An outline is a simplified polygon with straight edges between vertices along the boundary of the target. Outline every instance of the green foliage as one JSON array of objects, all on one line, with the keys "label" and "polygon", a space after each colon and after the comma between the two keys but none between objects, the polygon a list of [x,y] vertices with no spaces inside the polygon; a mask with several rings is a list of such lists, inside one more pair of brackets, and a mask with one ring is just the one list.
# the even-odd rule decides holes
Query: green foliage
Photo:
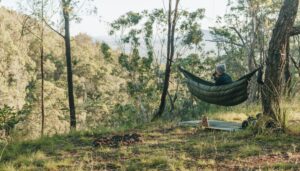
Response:
[{"label": "green foliage", "polygon": [[129,62],[128,57],[129,59],[129,56],[123,53],[121,53],[119,57],[119,64],[127,70],[129,71],[133,70],[130,65]]},{"label": "green foliage", "polygon": [[21,110],[17,112],[11,107],[7,106],[9,105],[5,105],[1,108],[0,109],[0,130],[5,130],[5,135],[10,135],[10,134],[13,129],[19,122],[24,120],[24,116],[25,116],[31,111],[26,108],[27,106],[25,105],[23,110]]},{"label": "green foliage", "polygon": [[[17,139],[30,139],[39,137],[40,133],[40,88],[41,84],[39,42],[37,38],[31,34],[25,34],[21,36],[22,25],[18,22],[14,22],[17,17],[21,20],[25,17],[15,13],[1,8],[0,13],[0,20],[2,24],[0,28],[0,44],[3,51],[0,55],[3,60],[0,63],[0,69],[4,76],[0,78],[2,99],[1,106],[7,104],[12,107],[17,111],[22,110],[24,122],[18,122],[13,132],[12,132]],[[74,87],[78,117],[78,129],[94,128],[100,124],[107,125],[106,118],[110,118],[115,104],[126,101],[128,97],[126,92],[115,93],[112,93],[122,88],[123,77],[125,70],[118,64],[118,60],[116,52],[103,46],[105,54],[101,52],[101,43],[95,41],[89,36],[85,34],[80,34],[72,38],[73,71]],[[65,125],[68,123],[67,110],[68,109],[66,88],[67,86],[66,64],[62,39],[49,29],[45,29],[44,51],[45,55],[44,67],[45,79],[44,91],[45,99],[45,135],[51,135],[66,132],[69,128]],[[111,55],[111,60],[105,60],[104,54]],[[37,27],[32,27],[32,32],[38,32]],[[28,19],[33,23],[37,21]],[[8,25],[13,26],[8,29]]]},{"label": "green foliage", "polygon": [[204,9],[197,9],[196,11],[192,12],[184,11],[180,13],[184,16],[182,23],[180,23],[180,28],[179,33],[182,33],[183,38],[182,43],[189,46],[190,47],[194,45],[198,48],[200,48],[200,43],[202,40],[203,34],[201,29],[200,22],[203,19],[204,15]]},{"label": "green foliage", "polygon": [[10,131],[14,126],[14,125],[18,123],[18,121],[16,115],[17,115],[16,112],[14,112],[12,108],[6,105],[4,105],[4,107],[0,109],[0,123],[1,121],[0,129],[4,129],[7,135],[8,135]]},{"label": "green foliage", "polygon": [[[129,12],[122,16],[111,24],[111,28],[110,35],[119,35],[121,41],[125,44],[129,44],[134,47],[137,47],[141,45],[140,39],[143,37],[144,43],[146,47],[147,56],[152,59],[156,57],[157,59],[160,56],[154,56],[154,51],[153,40],[153,34],[162,35],[166,35],[167,31],[167,12],[162,9],[155,9],[151,11],[144,11],[140,13]],[[191,48],[195,48],[199,49],[203,34],[202,33],[200,23],[204,16],[204,9],[197,9],[196,11],[190,12],[185,10],[181,10],[178,15],[178,21],[179,29],[177,29],[178,35],[176,38],[181,43],[176,46],[187,46]],[[160,41],[165,40],[165,36],[162,40],[157,40]]]},{"label": "green foliage", "polygon": [[112,118],[110,119],[114,122],[112,124],[117,126],[115,127],[123,127],[121,126],[133,127],[133,126],[138,124],[139,117],[137,114],[138,112],[135,106],[130,104],[124,104],[126,105],[121,104],[117,104],[114,109],[112,113]]},{"label": "green foliage", "polygon": [[124,15],[123,15],[116,20],[116,21],[111,24],[112,29],[113,28],[110,32],[111,36],[112,35],[116,32],[114,31],[119,31],[121,28],[126,27],[130,27],[135,25],[139,23],[139,22],[142,18],[141,14],[133,12],[129,12]]},{"label": "green foliage", "polygon": [[101,52],[103,53],[104,57],[106,60],[110,60],[111,59],[111,55],[112,55],[110,51],[111,49],[109,45],[103,42],[101,45]]},{"label": "green foliage", "polygon": [[229,1],[228,6],[231,10],[225,14],[223,18],[219,18],[218,23],[225,23],[218,27],[211,28],[210,32],[213,36],[212,41],[216,42],[218,51],[217,62],[226,63],[228,70],[228,72],[232,74],[234,78],[238,78],[245,73],[249,71],[249,59],[252,54],[255,65],[263,65],[265,56],[265,52],[269,43],[273,27],[278,13],[278,10],[282,1],[259,1],[255,0],[251,1],[241,0],[239,1]]},{"label": "green foliage", "polygon": [[[122,16],[111,24],[111,35],[119,36],[122,52],[119,56],[119,64],[128,71],[127,89],[127,93],[132,97],[128,104],[134,104],[137,110],[139,118],[148,118],[154,113],[156,108],[155,105],[158,105],[160,91],[162,87],[163,74],[162,72],[163,68],[161,67],[162,63],[154,63],[155,61],[164,60],[166,49],[159,50],[155,48],[159,46],[163,47],[166,39],[165,35],[167,35],[167,12],[162,9],[155,9],[151,11],[145,11],[138,13],[129,12]],[[191,12],[184,10],[179,12],[178,22],[179,28],[176,32],[178,32],[176,39],[178,49],[183,48],[195,49],[200,50],[203,33],[202,35],[200,22],[204,15],[204,9],[198,9],[197,11]],[[178,52],[178,58],[184,57],[185,52],[181,51],[184,53]],[[180,65],[181,60],[176,61],[176,65]],[[153,37],[159,37],[159,40],[154,41]],[[177,72],[174,77],[178,79]],[[145,56],[142,52],[146,52]],[[201,64],[200,60],[197,64]],[[171,89],[170,92],[175,91]]]}]

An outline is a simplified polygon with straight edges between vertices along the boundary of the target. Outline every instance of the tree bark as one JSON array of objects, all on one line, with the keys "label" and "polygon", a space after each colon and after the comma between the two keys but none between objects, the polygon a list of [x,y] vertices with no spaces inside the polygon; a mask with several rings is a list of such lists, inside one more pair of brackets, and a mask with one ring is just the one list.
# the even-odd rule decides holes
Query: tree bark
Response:
[{"label": "tree bark", "polygon": [[171,69],[174,53],[175,50],[174,45],[174,39],[175,29],[177,17],[178,8],[179,0],[176,0],[176,2],[173,19],[173,22],[171,18],[172,10],[172,0],[169,0],[169,4],[168,23],[168,33],[167,52],[167,59],[166,63],[165,76],[163,90],[161,97],[161,100],[160,105],[158,111],[155,115],[152,121],[158,119],[163,113],[165,109],[166,103],[166,97],[168,93],[169,83],[169,81],[171,73]]},{"label": "tree bark", "polygon": [[278,116],[280,113],[280,99],[282,91],[282,82],[286,59],[286,49],[289,38],[297,13],[299,2],[299,0],[285,0],[283,5],[281,8],[278,19],[275,26],[271,39],[269,43],[268,55],[266,59],[265,83],[262,92],[262,99],[263,111],[264,115],[267,115],[271,117],[276,121],[278,121]]},{"label": "tree bark", "polygon": [[70,0],[62,0],[63,6],[62,4],[63,11],[63,15],[65,23],[65,37],[64,35],[65,47],[66,58],[67,68],[67,73],[68,91],[70,115],[70,128],[71,130],[75,130],[76,128],[76,119],[75,108],[74,97],[73,88],[72,67],[71,50],[70,31],[70,20],[69,16],[70,4]]}]

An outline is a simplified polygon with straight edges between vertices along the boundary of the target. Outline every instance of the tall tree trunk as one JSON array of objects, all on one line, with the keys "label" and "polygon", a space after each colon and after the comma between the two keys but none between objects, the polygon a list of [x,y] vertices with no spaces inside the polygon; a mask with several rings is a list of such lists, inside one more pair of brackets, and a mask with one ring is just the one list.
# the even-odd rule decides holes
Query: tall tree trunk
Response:
[{"label": "tall tree trunk", "polygon": [[175,29],[177,17],[178,8],[179,0],[176,0],[176,2],[173,19],[173,22],[171,18],[172,10],[172,0],[169,0],[169,4],[168,21],[168,33],[167,52],[167,59],[166,63],[165,76],[163,90],[162,94],[161,99],[160,105],[158,111],[152,120],[154,120],[158,118],[163,114],[166,104],[166,97],[168,93],[169,83],[170,76],[171,72],[171,68],[174,54],[175,49],[174,46],[174,39]]},{"label": "tall tree trunk", "polygon": [[44,106],[44,24],[43,20],[44,16],[44,1],[42,0],[41,3],[41,36],[40,52],[41,54],[40,58],[41,58],[40,64],[41,74],[41,136],[45,135],[44,134],[45,117]]},{"label": "tall tree trunk", "polygon": [[268,55],[266,59],[265,83],[262,92],[262,99],[263,111],[264,115],[267,115],[278,121],[278,117],[280,112],[280,100],[282,89],[282,82],[286,59],[286,49],[289,38],[289,34],[293,26],[297,13],[299,2],[299,0],[285,0],[283,5],[281,8],[277,22],[273,31],[272,37],[269,44]]},{"label": "tall tree trunk", "polygon": [[69,102],[70,114],[70,126],[71,130],[75,130],[76,128],[76,122],[75,107],[74,100],[73,87],[72,68],[71,51],[70,32],[70,20],[69,16],[70,6],[70,0],[62,0],[63,4],[63,13],[65,24],[65,38],[64,36],[66,54],[67,72],[68,91]]},{"label": "tall tree trunk", "polygon": [[[249,0],[248,2],[250,10],[251,22],[251,28],[250,37],[251,41],[250,44],[250,48],[248,51],[248,68],[249,72],[253,71],[255,68],[255,50],[257,42],[257,19],[256,15],[258,7],[256,3]],[[255,102],[257,99],[258,86],[256,82],[257,77],[256,79],[255,75],[251,80],[249,84],[249,95],[248,102],[251,103]]]}]

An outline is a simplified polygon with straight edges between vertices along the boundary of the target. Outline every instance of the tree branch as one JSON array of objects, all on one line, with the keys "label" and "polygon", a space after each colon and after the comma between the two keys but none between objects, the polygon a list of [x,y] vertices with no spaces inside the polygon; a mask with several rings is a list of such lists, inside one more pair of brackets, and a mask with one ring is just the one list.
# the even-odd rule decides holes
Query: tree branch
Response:
[{"label": "tree branch", "polygon": [[290,60],[291,58],[292,62],[297,70],[300,71],[300,67],[297,63],[295,59],[291,56],[290,55]]},{"label": "tree branch", "polygon": [[294,26],[290,32],[290,36],[292,36],[299,35],[300,33],[300,25],[298,26]]},{"label": "tree branch", "polygon": [[30,16],[26,16],[24,20],[23,20],[21,24],[22,26],[21,33],[21,37],[25,36],[25,30],[32,34],[34,36],[39,40],[41,40],[41,38],[35,33],[31,30],[29,26],[27,26],[27,22],[30,20]]},{"label": "tree branch", "polygon": [[55,29],[48,23],[47,22],[47,21],[43,19],[44,22],[47,26],[49,28],[60,36],[64,39],[65,39],[65,36],[61,33]]},{"label": "tree branch", "polygon": [[212,40],[204,40],[210,42],[214,42],[221,43],[219,42],[226,43],[227,43],[235,45],[240,47],[244,47],[244,45],[232,42],[233,41],[229,41],[220,39],[216,39]]},{"label": "tree branch", "polygon": [[246,44],[240,32],[234,27],[228,27],[234,30],[237,34],[241,41],[244,47],[246,48]]}]

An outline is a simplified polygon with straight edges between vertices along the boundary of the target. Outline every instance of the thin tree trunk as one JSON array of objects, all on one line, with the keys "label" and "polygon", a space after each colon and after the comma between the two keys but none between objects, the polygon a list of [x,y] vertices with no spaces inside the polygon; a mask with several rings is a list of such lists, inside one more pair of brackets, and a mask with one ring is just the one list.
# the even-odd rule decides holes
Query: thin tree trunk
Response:
[{"label": "thin tree trunk", "polygon": [[170,99],[171,107],[170,112],[173,112],[175,109],[175,103],[177,99],[178,95],[179,86],[179,82],[177,82],[176,91],[173,98],[172,99],[170,95]]},{"label": "thin tree trunk", "polygon": [[299,0],[285,0],[283,5],[280,11],[279,16],[274,29],[269,45],[268,55],[266,59],[266,63],[265,82],[262,92],[262,99],[263,111],[264,115],[267,115],[271,117],[276,121],[278,121],[278,117],[280,113],[280,99],[282,90],[282,86],[283,74],[285,66],[286,58],[286,51],[287,43],[289,39],[289,33],[293,26],[297,13],[299,2]]},{"label": "thin tree trunk", "polygon": [[167,54],[167,59],[166,63],[165,76],[163,90],[162,94],[161,99],[160,105],[158,111],[152,120],[154,120],[158,118],[163,114],[166,104],[166,97],[168,92],[169,82],[171,72],[171,68],[174,54],[175,49],[174,46],[174,39],[175,29],[177,17],[178,8],[179,0],[176,0],[176,3],[174,12],[173,21],[171,21],[172,7],[172,0],[169,0],[169,4],[168,23],[168,35]]},{"label": "thin tree trunk", "polygon": [[64,36],[65,44],[67,69],[67,73],[68,91],[69,102],[70,114],[70,126],[71,130],[75,130],[76,128],[76,122],[75,107],[74,100],[73,87],[72,68],[71,51],[70,32],[70,23],[69,25],[70,20],[69,16],[70,4],[70,0],[68,1],[63,0],[63,13],[65,24],[65,38]]},{"label": "thin tree trunk", "polygon": [[171,94],[168,92],[167,95],[168,95],[171,107],[170,112],[172,112],[173,111],[175,107],[173,102]]},{"label": "thin tree trunk", "polygon": [[[292,63],[297,71],[297,72],[300,77],[300,64],[291,56],[289,56],[289,58]],[[300,52],[300,51],[298,52],[299,54]],[[294,43],[296,44],[295,41]],[[299,47],[300,49],[300,46]]]},{"label": "thin tree trunk", "polygon": [[[256,15],[258,7],[256,3],[251,1],[248,1],[249,7],[250,7],[251,25],[250,39],[251,39],[250,45],[250,49],[248,51],[248,68],[249,72],[253,71],[254,70],[256,66],[255,61],[255,50],[257,42],[257,30],[258,32],[257,25],[257,19]],[[256,76],[255,76],[250,80],[249,87],[249,94],[248,103],[252,103],[256,101],[258,96],[257,95],[258,90],[258,86],[256,82]]]},{"label": "thin tree trunk", "polygon": [[41,77],[41,136],[45,135],[44,134],[45,117],[44,106],[44,24],[43,20],[44,16],[44,1],[42,0],[41,6],[42,4],[41,17],[41,39],[40,50],[41,55],[40,57],[41,62],[40,60]]},{"label": "thin tree trunk", "polygon": [[286,85],[284,87],[284,93],[283,93],[284,95],[289,97],[291,95],[289,94],[291,87],[291,73],[289,68],[290,64],[290,46],[289,39],[287,43],[286,54],[286,60],[284,72],[284,78],[285,76],[284,83],[282,84]]}]

